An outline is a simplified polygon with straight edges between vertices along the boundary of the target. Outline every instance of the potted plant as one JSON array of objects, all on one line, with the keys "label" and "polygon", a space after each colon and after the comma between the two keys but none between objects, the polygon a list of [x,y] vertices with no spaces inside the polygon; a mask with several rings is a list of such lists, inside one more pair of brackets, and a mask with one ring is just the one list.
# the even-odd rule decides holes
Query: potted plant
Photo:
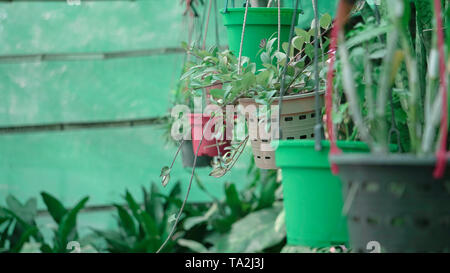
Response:
[{"label": "potted plant", "polygon": [[[448,164],[446,157],[448,128],[446,119],[447,113],[447,90],[448,71],[446,71],[442,10],[441,1],[417,1],[395,0],[381,2],[381,25],[375,25],[375,21],[365,23],[359,35],[352,37],[340,35],[341,45],[338,50],[343,69],[337,75],[347,79],[343,89],[354,106],[352,117],[360,132],[366,132],[361,136],[371,148],[371,155],[351,154],[333,154],[331,160],[339,167],[339,175],[344,181],[343,191],[345,202],[344,211],[347,215],[352,250],[365,253],[369,242],[376,242],[383,252],[436,252],[449,251],[450,247],[449,221],[450,191]],[[401,138],[402,153],[390,154],[388,149],[390,130],[386,117],[391,115],[390,111],[396,115],[404,116],[408,130],[405,138]],[[353,74],[353,68],[359,64],[354,57],[362,47],[363,55],[372,56],[366,52],[371,47],[378,47],[379,51],[370,58],[365,59],[364,64],[366,77],[365,81],[359,81]],[[366,112],[358,108],[361,104],[369,101],[374,110]],[[392,105],[391,94],[400,100],[401,106],[397,108]],[[357,90],[369,90],[371,97],[358,96]],[[376,84],[369,79],[377,75],[381,80]],[[410,9],[410,4],[415,6],[417,14],[413,14]],[[410,35],[420,29],[416,36]],[[447,2],[447,21],[449,19]],[[376,93],[372,91],[377,87]]]},{"label": "potted plant", "polygon": [[[342,82],[334,84],[340,92],[334,101],[326,99],[326,114],[323,119],[327,130],[331,127],[336,128],[336,132],[332,134],[325,134],[325,139],[316,133],[315,140],[281,140],[276,151],[276,166],[282,168],[283,200],[285,206],[287,238],[289,245],[299,245],[311,247],[325,247],[333,245],[348,245],[348,232],[346,218],[342,214],[344,203],[342,196],[341,182],[338,177],[333,176],[328,156],[329,151],[338,147],[347,153],[365,153],[369,151],[367,144],[359,141],[361,133],[357,129],[349,116],[352,107],[342,91]],[[326,61],[328,66],[333,66],[332,62],[335,51],[330,47]],[[320,21],[316,21],[312,26],[316,34],[320,33],[319,29]],[[338,106],[332,117],[329,106],[334,104]],[[321,57],[316,55],[316,69],[320,69],[319,61]],[[325,83],[328,89],[334,85],[326,78]],[[319,78],[326,73],[326,67],[318,74]],[[333,143],[329,140],[334,138],[339,141]],[[346,18],[338,15],[336,19]],[[316,86],[316,90],[321,90],[320,86]],[[315,122],[320,125],[321,120]],[[366,111],[367,106],[363,105]]]},{"label": "potted plant", "polygon": [[[278,9],[277,0],[252,0],[242,1],[248,3],[249,7],[228,7],[228,1],[225,1],[225,9],[221,11],[225,25],[227,29],[228,42],[230,50],[237,55],[240,52],[243,28],[243,21],[245,21],[245,34],[242,43],[242,55],[249,57],[251,61],[256,63],[257,69],[262,68],[262,61],[257,57],[260,46],[262,47],[269,37],[274,33],[280,32],[279,39],[281,43],[288,41],[290,27],[294,13],[294,8],[282,8]],[[297,17],[301,10],[294,15]],[[278,11],[280,11],[280,17],[279,16]],[[277,20],[280,18],[280,22]],[[278,28],[280,25],[280,31]]]},{"label": "potted plant", "polygon": [[[194,151],[192,141],[187,139],[180,142],[174,139],[172,135],[172,128],[174,127],[175,117],[170,116],[167,121],[165,125],[165,138],[167,143],[176,146],[180,146],[181,151],[182,155],[182,162],[184,167],[193,167],[194,161]],[[188,84],[188,79],[184,79],[179,81],[176,88],[173,92],[172,101],[173,106],[181,104],[187,105],[191,105],[191,98],[187,88]],[[212,161],[212,157],[207,155],[197,156],[196,167],[204,167],[211,166]],[[183,65],[183,70],[185,70],[189,67]]]},{"label": "potted plant", "polygon": [[[313,76],[314,40],[314,29],[307,31],[296,27],[295,34],[292,40],[290,50],[288,43],[284,43],[281,50],[275,49],[277,38],[270,37],[260,53],[260,57],[264,67],[253,77],[253,81],[244,93],[234,90],[237,88],[230,88],[230,95],[239,94],[239,103],[244,110],[251,106],[258,109],[262,106],[272,107],[279,104],[281,87],[282,73],[286,66],[285,82],[287,90],[282,99],[282,105],[279,125],[282,139],[292,140],[299,139],[309,139],[314,138],[314,129],[316,117],[315,106],[315,96],[313,92],[315,83]],[[268,146],[276,135],[265,135],[261,133],[260,126],[251,126],[250,123],[260,124],[269,118],[272,113],[264,113],[258,110],[254,115],[247,115],[249,134],[256,166],[262,169],[276,169],[275,158],[275,150]],[[331,25],[331,16],[325,14],[319,19],[322,27],[320,49],[326,49],[328,42],[325,37]],[[325,66],[326,54],[322,54],[321,68]],[[319,105],[323,106],[323,90],[319,96]],[[322,78],[319,83],[322,91],[326,80]],[[273,121],[279,117],[273,117]]]}]

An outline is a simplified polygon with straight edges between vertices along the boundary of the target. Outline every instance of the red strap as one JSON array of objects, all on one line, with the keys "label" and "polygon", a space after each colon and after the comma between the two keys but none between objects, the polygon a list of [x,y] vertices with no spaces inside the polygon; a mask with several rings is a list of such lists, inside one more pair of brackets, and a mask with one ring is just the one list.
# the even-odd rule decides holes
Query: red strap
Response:
[{"label": "red strap", "polygon": [[437,24],[437,35],[439,55],[440,83],[441,90],[442,96],[442,106],[441,131],[439,148],[436,154],[437,160],[435,168],[433,175],[435,179],[441,178],[444,174],[446,165],[447,143],[448,120],[447,91],[447,81],[445,61],[444,42],[443,25],[441,15],[442,15],[441,6],[441,0],[434,0],[434,5],[435,13]]},{"label": "red strap", "polygon": [[[335,23],[334,23],[331,35],[330,51],[329,66],[327,76],[327,82],[325,98],[326,108],[327,126],[328,136],[330,140],[330,150],[329,155],[336,155],[341,153],[341,150],[337,147],[336,140],[336,136],[334,130],[332,118],[333,98],[333,90],[334,68],[335,61],[338,42],[338,38],[342,22],[345,18],[339,18],[339,15]],[[338,167],[334,162],[331,165],[331,170],[334,175],[340,173]],[[339,1],[338,11],[337,14],[340,15],[344,7],[344,1]]]}]

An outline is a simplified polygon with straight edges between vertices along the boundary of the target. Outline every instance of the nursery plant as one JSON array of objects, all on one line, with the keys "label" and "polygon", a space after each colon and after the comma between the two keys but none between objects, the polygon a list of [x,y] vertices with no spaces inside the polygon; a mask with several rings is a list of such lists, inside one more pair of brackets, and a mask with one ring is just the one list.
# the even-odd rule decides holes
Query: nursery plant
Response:
[{"label": "nursery plant", "polygon": [[[446,157],[448,128],[446,118],[447,114],[448,72],[445,63],[448,58],[443,27],[448,19],[448,1],[421,0],[413,1],[381,1],[380,17],[366,21],[356,29],[346,33],[338,31],[344,26],[336,24],[335,41],[339,38],[338,55],[341,67],[336,74],[337,82],[341,77],[343,89],[349,105],[350,115],[361,139],[371,147],[372,155],[354,155],[333,153],[331,159],[337,166],[344,183],[344,194],[345,202],[343,211],[348,217],[351,247],[355,251],[364,252],[369,241],[378,241],[385,252],[440,252],[450,250],[450,238],[448,234],[448,222],[449,194],[447,182],[450,173],[446,170]],[[388,145],[393,142],[397,144],[401,153],[390,154]],[[340,1],[342,10],[346,1]]]},{"label": "nursery plant", "polygon": [[9,195],[6,199],[6,207],[0,207],[0,253],[5,252],[20,252],[25,244],[33,239],[36,241],[42,241],[43,239],[42,235],[37,227],[35,219],[37,215],[37,200],[34,198],[29,199],[23,204],[13,196]]},{"label": "nursery plant", "polygon": [[[286,120],[291,122],[281,122],[282,132],[285,127],[289,134],[284,134],[284,139],[311,138],[314,134],[311,121],[315,115],[313,111],[314,103],[312,91],[314,87],[312,59],[314,55],[314,27],[308,31],[296,28],[289,55],[287,54],[289,43],[277,44],[278,38],[274,34],[262,43],[258,56],[263,64],[263,68],[256,70],[254,63],[249,63],[248,57],[242,57],[241,67],[238,60],[230,51],[218,52],[215,48],[209,51],[203,51],[199,49],[188,49],[192,54],[199,57],[200,63],[194,63],[188,71],[181,78],[191,81],[190,88],[194,94],[199,95],[202,88],[213,88],[208,91],[208,102],[221,106],[240,104],[245,107],[249,105],[263,105],[270,106],[276,104],[280,95],[282,71],[287,62],[286,72],[284,75],[287,85],[285,94],[286,106],[282,116]],[[261,139],[256,132],[252,131],[255,137],[251,139],[257,167],[268,169],[275,169],[274,151],[261,152]],[[331,25],[331,16],[325,13],[320,19],[320,49],[323,49],[321,57],[321,67],[325,64],[326,56],[325,52],[329,42],[326,37]],[[319,83],[322,87],[326,84],[322,78]],[[301,128],[293,131],[292,128]],[[309,92],[309,95],[301,95]],[[266,115],[270,115],[270,109]],[[261,113],[261,121],[264,115]],[[289,95],[298,95],[293,97]]]},{"label": "nursery plant", "polygon": [[42,235],[41,228],[36,224],[37,210],[37,202],[35,198],[31,198],[24,204],[11,195],[6,198],[7,207],[0,207],[0,229],[1,233],[0,244],[2,251],[7,252],[20,252],[26,243],[34,242],[39,246],[39,250],[44,253],[62,253],[69,252],[68,243],[79,239],[77,228],[77,215],[87,202],[89,198],[85,197],[71,209],[66,209],[59,200],[47,193],[42,192],[41,196],[48,212],[57,225],[52,238],[52,242],[47,242]]},{"label": "nursery plant", "polygon": [[[348,245],[348,232],[345,218],[341,213],[344,203],[341,191],[341,181],[331,173],[331,168],[328,158],[328,153],[331,148],[328,133],[324,137],[322,133],[322,123],[332,121],[331,115],[327,111],[322,120],[320,98],[321,82],[325,77],[328,66],[334,53],[333,49],[328,50],[326,59],[320,51],[320,39],[314,42],[312,70],[314,82],[315,96],[312,100],[316,102],[312,107],[315,118],[311,121],[314,134],[311,140],[283,140],[279,141],[276,152],[276,166],[281,168],[283,177],[284,202],[286,215],[287,243],[292,246],[306,246],[312,248],[322,248],[337,245]],[[345,151],[353,153],[357,152],[361,153],[368,152],[367,145],[358,141],[357,132],[353,133],[355,129],[352,123],[348,122],[346,116],[345,97],[339,97],[334,103],[339,106],[340,120],[334,120],[339,127],[343,127],[347,130],[339,131],[341,141],[336,144]],[[317,6],[317,1],[313,1],[315,17],[311,30],[313,37],[319,37],[322,31]],[[331,108],[327,99],[327,110]],[[342,17],[338,13],[336,21]],[[328,78],[323,83],[329,84]],[[358,18],[352,18],[352,22]]]},{"label": "nursery plant", "polygon": [[[118,230],[105,231],[94,229],[95,233],[104,238],[107,244],[107,251],[112,253],[143,252],[152,253],[156,252],[169,232],[170,226],[174,219],[174,215],[179,208],[181,204],[180,196],[181,192],[181,188],[178,182],[167,196],[160,193],[156,185],[152,183],[150,189],[142,188],[142,194],[143,204],[139,203],[128,190],[124,197],[125,205],[114,204],[117,214],[117,218]],[[164,250],[170,252],[176,249],[175,241],[170,241]],[[187,206],[185,212],[189,213],[191,208]],[[104,249],[98,248],[102,251]]]}]

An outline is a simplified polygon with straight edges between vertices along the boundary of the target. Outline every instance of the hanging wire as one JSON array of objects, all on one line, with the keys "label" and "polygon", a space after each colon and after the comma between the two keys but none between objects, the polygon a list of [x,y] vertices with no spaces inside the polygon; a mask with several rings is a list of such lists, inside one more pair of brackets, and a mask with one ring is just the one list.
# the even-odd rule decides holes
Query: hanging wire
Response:
[{"label": "hanging wire", "polygon": [[[281,85],[280,92],[280,96],[278,104],[279,108],[278,117],[278,122],[281,123],[282,103],[283,96],[285,92],[285,77],[287,70],[289,62],[287,60],[282,71]],[[287,52],[287,59],[289,55],[291,50],[291,46],[295,28],[298,8],[299,0],[296,0],[294,8],[294,11],[291,24],[290,30],[288,47]],[[279,139],[282,139],[282,133],[281,126],[279,126]]]},{"label": "hanging wire", "polygon": [[220,46],[219,28],[218,20],[219,12],[218,14],[217,0],[214,0],[215,19],[215,31],[216,45],[218,49]]},{"label": "hanging wire", "polygon": [[203,50],[205,49],[206,45],[206,41],[209,25],[210,17],[212,6],[213,0],[209,0],[209,6],[206,21],[206,25],[204,31],[203,44],[202,46]]},{"label": "hanging wire", "polygon": [[238,62],[238,74],[242,73],[241,72],[241,66],[242,56],[243,44],[245,35],[245,31],[247,18],[249,5],[249,0],[246,0],[244,17],[243,26],[242,30],[240,46]]},{"label": "hanging wire", "polygon": [[315,149],[318,151],[322,150],[322,143],[321,145],[322,137],[322,124],[320,110],[320,99],[319,92],[320,86],[319,64],[319,28],[318,1],[316,0],[312,0],[313,2],[314,17],[315,25],[315,31],[314,54],[314,59],[315,81],[315,108],[316,124],[314,128],[315,145]]}]

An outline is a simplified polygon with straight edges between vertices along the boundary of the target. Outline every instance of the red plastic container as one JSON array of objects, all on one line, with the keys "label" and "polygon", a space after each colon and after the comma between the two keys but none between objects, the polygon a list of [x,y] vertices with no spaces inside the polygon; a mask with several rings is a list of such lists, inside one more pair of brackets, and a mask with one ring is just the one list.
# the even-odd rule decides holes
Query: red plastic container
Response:
[{"label": "red plastic container", "polygon": [[[224,155],[227,151],[224,149],[230,145],[231,141],[226,139],[226,131],[225,129],[218,139],[210,137],[211,133],[215,131],[215,124],[214,120],[208,124],[209,120],[212,119],[211,115],[197,114],[189,114],[189,116],[191,127],[191,131],[193,150],[195,154],[202,138],[202,131],[204,131],[205,135],[201,144],[200,148],[198,152],[198,156],[218,156],[220,150],[220,155]],[[214,119],[219,119],[216,116]],[[205,126],[208,125],[208,127]]]}]

